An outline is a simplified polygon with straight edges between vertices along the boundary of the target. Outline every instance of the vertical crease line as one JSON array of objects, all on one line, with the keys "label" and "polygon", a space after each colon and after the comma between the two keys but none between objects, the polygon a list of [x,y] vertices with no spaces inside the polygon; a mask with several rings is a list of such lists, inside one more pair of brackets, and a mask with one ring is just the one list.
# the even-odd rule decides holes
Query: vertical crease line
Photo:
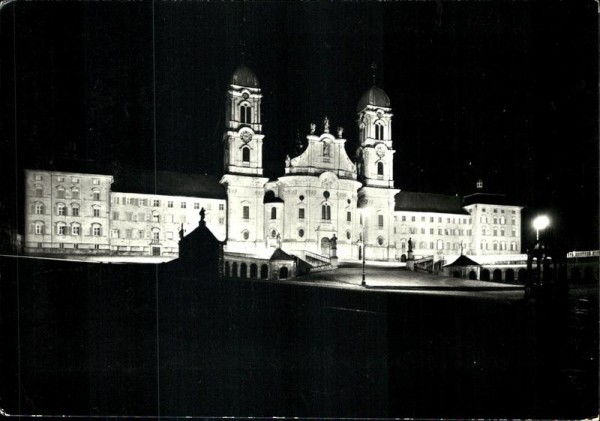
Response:
[{"label": "vertical crease line", "polygon": [[[18,196],[18,161],[17,157],[18,151],[18,132],[17,99],[17,77],[16,54],[16,3],[13,3],[13,88],[14,110],[14,131],[15,153],[15,200]],[[20,338],[20,300],[19,277],[19,269],[18,246],[17,248],[16,271],[16,282],[17,326],[17,359],[18,411],[21,415],[21,361]],[[15,232],[18,232],[18,224],[19,220],[17,200],[15,202]]]},{"label": "vertical crease line", "polygon": [[[154,193],[157,194],[157,163],[156,132],[156,65],[155,42],[155,1],[153,0],[152,3],[152,74],[153,96],[153,147],[154,169]],[[159,328],[159,286],[158,265],[155,265],[155,304],[156,340],[156,358],[157,380],[157,413],[159,419],[160,417],[160,359]]]}]

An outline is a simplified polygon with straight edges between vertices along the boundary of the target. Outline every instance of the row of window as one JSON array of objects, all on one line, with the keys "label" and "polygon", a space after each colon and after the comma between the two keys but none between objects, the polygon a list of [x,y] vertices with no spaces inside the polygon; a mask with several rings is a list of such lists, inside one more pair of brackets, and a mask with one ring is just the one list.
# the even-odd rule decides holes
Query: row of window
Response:
[{"label": "row of window", "polygon": [[[492,249],[495,251],[505,251],[507,250],[507,246],[506,242],[493,242],[492,245]],[[480,244],[480,250],[490,250],[490,244],[484,241],[483,240]],[[512,242],[508,245],[510,246],[510,251],[518,251],[518,243],[516,242]]]},{"label": "row of window", "polygon": [[[114,196],[111,203],[116,204],[131,205],[140,207],[145,206],[160,207],[166,202],[167,208],[174,208],[174,200],[161,201],[160,199],[137,198],[135,197],[124,197]],[[180,201],[178,206],[182,209],[186,209],[189,203],[185,201]],[[193,209],[197,210],[201,209],[201,202],[192,202]],[[218,203],[218,211],[224,211],[226,206],[222,203]],[[206,210],[212,210],[212,203],[207,203],[205,207]]]},{"label": "row of window", "polygon": [[[437,228],[437,236],[438,235],[461,236],[465,235],[470,236],[472,235],[472,230],[470,229],[467,230],[455,228]],[[427,230],[423,227],[420,228],[420,230],[416,227],[408,227],[405,225],[400,226],[400,234],[416,234],[420,232],[420,234],[426,234]],[[429,228],[429,235],[435,235],[436,229],[432,228]],[[394,233],[396,233],[396,227],[394,227]]]},{"label": "row of window", "polygon": [[[446,220],[447,223],[460,224],[472,224],[472,218],[465,218],[447,217]],[[402,223],[407,221],[407,216],[402,214],[401,219]],[[435,219],[432,215],[429,219],[429,223],[434,223]],[[426,217],[421,215],[420,220],[422,222],[426,222]],[[411,222],[416,222],[416,216],[411,216]],[[438,216],[438,223],[443,223],[443,218]]]},{"label": "row of window", "polygon": [[[485,215],[481,215],[483,216],[480,216],[480,223],[487,223],[491,220],[493,220],[493,224],[497,224],[504,225],[506,224],[506,218],[504,217],[496,218],[498,217],[489,218]],[[512,225],[516,225],[516,217],[512,217],[511,219],[511,223]]]},{"label": "row of window", "polygon": [[[42,181],[44,180],[44,176],[39,174],[35,174],[37,175],[34,175],[34,180],[37,181]],[[71,177],[71,183],[75,184],[79,184],[81,178],[77,177]],[[63,176],[58,176],[56,181],[60,183],[65,182],[66,178]],[[97,185],[101,184],[100,183],[100,179],[96,178],[92,178],[92,184]]]},{"label": "row of window", "polygon": [[[63,203],[58,203],[55,208],[55,214],[59,216],[68,216],[69,214],[68,207]],[[41,215],[45,214],[45,208],[44,204],[40,203],[35,203],[32,207],[32,213],[37,215]],[[72,204],[70,207],[70,215],[76,217],[80,216],[80,204]],[[92,216],[96,217],[100,217],[100,207],[95,204],[92,208]]]},{"label": "row of window", "polygon": [[[505,212],[505,210],[503,209],[493,208],[493,213],[500,213],[504,214]],[[513,210],[512,209],[511,214],[515,215],[517,211]],[[482,212],[486,212],[486,208],[482,208],[481,210]],[[498,212],[499,211],[501,212]]]},{"label": "row of window", "polygon": [[[331,221],[331,206],[328,204],[323,204],[321,207],[321,220],[326,221]],[[250,206],[243,206],[243,219],[249,220],[250,216]],[[277,220],[277,208],[272,207],[270,213],[270,220]],[[298,208],[298,219],[305,219],[305,208]],[[346,221],[351,223],[352,219],[352,212],[348,211],[346,213]],[[383,215],[379,215],[380,219],[380,226],[383,226]]]},{"label": "row of window", "polygon": [[[111,238],[116,239],[146,239],[146,230],[139,230],[127,229],[123,230],[115,229],[111,229]],[[150,231],[152,239],[157,241],[161,239],[160,231],[158,228],[154,228]],[[166,231],[164,239],[169,240],[173,240],[174,236],[174,231]]]},{"label": "row of window", "polygon": [[[69,198],[77,200],[81,199],[80,198],[80,192],[79,188],[75,187],[70,189],[70,195],[65,194],[67,191],[63,186],[57,187],[56,197],[59,199],[64,199]],[[36,185],[32,188],[34,188],[34,193],[35,197],[43,197],[44,193],[44,188],[40,185]],[[100,195],[100,189],[92,189],[92,199],[96,201],[101,200]]]},{"label": "row of window", "polygon": [[[503,228],[499,230],[495,228],[493,230],[489,230],[485,227],[481,229],[481,233],[483,236],[487,236],[491,235],[494,236],[498,236],[498,233],[500,233],[500,236],[504,237],[505,235],[505,229],[503,229]],[[511,235],[512,237],[516,237],[516,231],[517,230],[513,229],[511,231]]]},{"label": "row of window", "polygon": [[[117,221],[122,220],[130,222],[153,222],[158,223],[162,222],[169,223],[175,223],[175,216],[171,214],[168,214],[163,217],[161,217],[160,213],[157,211],[152,212],[152,214],[147,214],[144,212],[137,213],[131,212],[124,212],[124,219],[121,219],[121,213],[117,211],[112,211],[112,220]],[[187,223],[187,215],[179,215],[179,221],[176,223]],[[221,225],[224,225],[225,221],[225,217],[219,217],[217,222]]]},{"label": "row of window", "polygon": [[[428,250],[426,249],[435,250],[452,250],[459,251],[461,248],[461,243],[456,243],[445,242],[442,240],[438,240],[435,242],[430,242],[428,243],[424,241],[419,242],[415,241],[413,246],[415,249]],[[407,241],[403,239],[401,242],[401,249],[406,251],[407,247]],[[470,248],[470,243],[462,243],[463,250]]]},{"label": "row of window", "polygon": [[[64,222],[60,222],[55,225],[55,233],[59,235],[72,235],[77,236],[81,235],[81,225],[77,223],[73,223],[68,225]],[[41,221],[37,221],[30,225],[30,232],[36,234],[47,234],[49,233],[45,224]],[[95,236],[102,236],[102,226],[99,224],[91,224],[89,230],[90,235]]]}]

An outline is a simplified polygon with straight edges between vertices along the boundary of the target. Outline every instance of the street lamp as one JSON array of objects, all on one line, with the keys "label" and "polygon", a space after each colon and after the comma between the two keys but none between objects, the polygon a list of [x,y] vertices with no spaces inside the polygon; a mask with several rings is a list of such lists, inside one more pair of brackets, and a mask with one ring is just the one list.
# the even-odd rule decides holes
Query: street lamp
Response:
[{"label": "street lamp", "polygon": [[550,222],[549,218],[545,215],[541,215],[537,217],[536,217],[533,222],[533,226],[536,231],[536,241],[539,241],[539,234],[540,230],[543,230],[549,226]]},{"label": "street lamp", "polygon": [[362,279],[361,286],[366,287],[365,265],[366,255],[366,219],[369,212],[369,208],[361,208],[360,210],[362,217],[362,236],[363,242],[362,240],[363,245],[362,254]]}]

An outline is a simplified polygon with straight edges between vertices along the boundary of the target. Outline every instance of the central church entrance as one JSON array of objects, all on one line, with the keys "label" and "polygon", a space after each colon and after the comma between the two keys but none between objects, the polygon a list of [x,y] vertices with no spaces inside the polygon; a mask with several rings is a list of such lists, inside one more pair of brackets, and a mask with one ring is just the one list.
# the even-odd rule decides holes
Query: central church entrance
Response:
[{"label": "central church entrance", "polygon": [[330,255],[330,240],[328,237],[324,237],[321,239],[320,254],[327,257],[331,256]]}]

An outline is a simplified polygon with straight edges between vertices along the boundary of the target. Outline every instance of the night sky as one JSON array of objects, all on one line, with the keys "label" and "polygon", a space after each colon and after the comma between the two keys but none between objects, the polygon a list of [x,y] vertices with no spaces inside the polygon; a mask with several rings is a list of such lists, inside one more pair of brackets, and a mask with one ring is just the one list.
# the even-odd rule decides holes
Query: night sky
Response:
[{"label": "night sky", "polygon": [[1,51],[0,84],[2,99],[2,175],[9,188],[3,189],[4,203],[16,202],[14,174],[27,167],[60,168],[66,157],[76,156],[79,167],[118,174],[118,167],[128,167],[222,175],[222,135],[224,131],[225,92],[234,69],[243,62],[256,72],[263,90],[264,159],[266,176],[275,178],[283,173],[285,154],[293,155],[297,134],[304,140],[311,122],[317,123],[320,134],[324,115],[329,117],[332,127],[344,126],[349,156],[354,157],[357,136],[355,108],[359,99],[372,83],[371,63],[377,63],[376,84],[385,90],[392,101],[396,187],[403,190],[465,195],[473,192],[477,178],[483,179],[486,192],[506,193],[515,203],[523,205],[524,244],[531,238],[530,218],[538,212],[550,212],[555,234],[573,249],[598,249],[598,5],[594,2],[430,2],[362,3],[84,2],[34,2],[11,3],[0,11]]}]

